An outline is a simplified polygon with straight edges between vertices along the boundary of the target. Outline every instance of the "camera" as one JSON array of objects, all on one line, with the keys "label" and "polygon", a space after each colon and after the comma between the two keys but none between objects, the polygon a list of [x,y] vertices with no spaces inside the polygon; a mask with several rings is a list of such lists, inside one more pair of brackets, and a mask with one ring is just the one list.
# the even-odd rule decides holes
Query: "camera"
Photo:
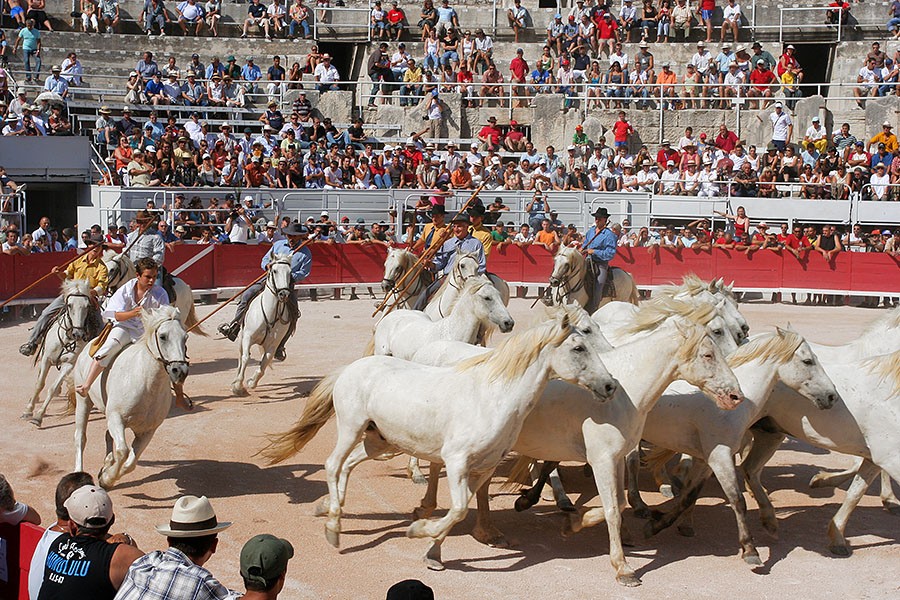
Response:
[{"label": "camera", "polygon": [[229,219],[233,219],[232,220],[236,219],[239,215],[239,214],[237,210],[232,210],[229,214]]}]

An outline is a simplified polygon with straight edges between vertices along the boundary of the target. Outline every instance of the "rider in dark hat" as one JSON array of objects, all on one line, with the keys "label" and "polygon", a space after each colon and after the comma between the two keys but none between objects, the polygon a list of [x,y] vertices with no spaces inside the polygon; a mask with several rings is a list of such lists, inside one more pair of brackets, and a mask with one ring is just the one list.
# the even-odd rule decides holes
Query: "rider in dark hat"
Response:
[{"label": "rider in dark hat", "polygon": [[452,237],[443,243],[434,258],[430,267],[437,272],[437,279],[419,297],[414,308],[418,310],[424,310],[430,297],[439,288],[443,281],[443,277],[447,275],[453,267],[458,252],[472,253],[476,255],[479,265],[478,272],[483,274],[486,270],[486,261],[484,247],[480,241],[471,235],[470,230],[471,220],[469,215],[465,212],[460,212],[451,221]]},{"label": "rider in dark hat", "polygon": [[[261,266],[264,271],[277,254],[291,254],[291,266],[292,282],[295,284],[309,276],[311,270],[312,258],[310,250],[306,247],[297,249],[308,236],[309,232],[304,225],[294,222],[283,228],[281,233],[287,238],[276,241],[262,259]],[[242,295],[232,322],[221,324],[217,330],[234,342],[239,332],[246,312],[252,299],[264,289],[265,278],[250,286]],[[292,288],[290,299],[287,303],[291,318],[291,324],[286,334],[279,344],[274,356],[276,360],[283,361],[286,357],[285,345],[296,329],[296,322],[300,315],[296,290]]]},{"label": "rider in dark hat", "polygon": [[589,267],[594,275],[593,293],[589,304],[586,308],[589,312],[593,312],[601,300],[609,269],[609,261],[616,255],[617,237],[607,226],[609,217],[608,210],[604,207],[600,207],[592,215],[595,220],[595,225],[588,230],[585,236],[585,242],[582,248],[582,252],[588,260]]}]

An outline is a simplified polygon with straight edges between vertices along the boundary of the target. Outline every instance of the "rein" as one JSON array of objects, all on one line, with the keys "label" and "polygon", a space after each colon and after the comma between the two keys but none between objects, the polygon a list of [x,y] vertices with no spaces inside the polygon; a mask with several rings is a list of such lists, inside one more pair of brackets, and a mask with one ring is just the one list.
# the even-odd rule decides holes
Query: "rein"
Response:
[{"label": "rein", "polygon": [[166,359],[162,352],[159,340],[158,327],[154,334],[154,338],[158,353],[158,357],[154,357],[157,361],[162,363],[166,369],[171,365],[176,364],[183,364],[187,366],[190,364],[187,355],[184,360],[170,360]]},{"label": "rein", "polygon": [[69,309],[68,299],[76,297],[86,298],[90,303],[91,299],[88,295],[78,293],[74,293],[66,296],[64,304],[55,320],[60,325],[57,329],[57,336],[60,343],[60,351],[52,363],[59,371],[61,364],[62,356],[67,353],[73,353],[76,351],[78,342],[73,335],[74,326]]},{"label": "rein", "polygon": [[287,313],[286,302],[290,299],[289,295],[282,299],[279,296],[279,292],[285,291],[289,293],[293,290],[290,288],[277,288],[273,282],[273,272],[270,267],[266,280],[265,289],[270,290],[275,297],[277,305],[276,310],[271,319],[266,315],[264,304],[260,300],[260,307],[266,327],[266,331],[263,339],[260,345],[264,344],[270,332],[278,322],[285,323],[289,323],[289,317],[285,320],[285,314]]},{"label": "rein", "polygon": [[[555,304],[562,304],[567,297],[583,289],[585,278],[583,272],[579,278],[579,273],[574,272],[569,276],[565,276],[561,281],[557,278],[558,283],[552,283],[553,277],[550,278],[550,286],[556,288],[555,292],[551,298]],[[567,262],[565,267],[564,275],[568,275],[572,271],[571,264]],[[571,284],[573,278],[577,281],[573,287]]]}]

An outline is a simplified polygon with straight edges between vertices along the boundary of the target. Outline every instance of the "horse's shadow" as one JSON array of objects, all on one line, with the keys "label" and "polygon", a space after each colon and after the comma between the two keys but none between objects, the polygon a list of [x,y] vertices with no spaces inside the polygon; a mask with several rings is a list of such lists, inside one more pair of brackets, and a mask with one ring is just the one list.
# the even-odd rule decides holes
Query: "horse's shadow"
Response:
[{"label": "horse's shadow", "polygon": [[139,491],[125,494],[139,502],[128,508],[149,509],[157,507],[146,502],[157,502],[170,503],[182,495],[189,494],[214,498],[225,498],[284,493],[292,505],[313,502],[328,492],[325,482],[310,480],[311,475],[321,470],[323,466],[307,464],[274,466],[265,468],[251,463],[228,461],[202,460],[164,460],[159,461],[141,461],[141,466],[150,467],[155,473],[143,479],[123,483],[117,487],[122,490],[141,488],[149,483],[173,479],[177,492],[171,496],[155,497]]},{"label": "horse's shadow", "polygon": [[236,371],[238,364],[238,357],[221,357],[210,360],[204,360],[201,362],[192,362],[190,369],[190,375],[195,376],[200,375],[213,374],[231,371]]}]

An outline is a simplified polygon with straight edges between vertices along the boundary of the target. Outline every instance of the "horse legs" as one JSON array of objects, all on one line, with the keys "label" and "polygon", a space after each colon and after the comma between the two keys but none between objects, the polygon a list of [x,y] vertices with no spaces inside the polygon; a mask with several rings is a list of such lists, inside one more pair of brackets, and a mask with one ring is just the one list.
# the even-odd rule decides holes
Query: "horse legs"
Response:
[{"label": "horse legs", "polygon": [[746,506],[731,449],[725,446],[717,446],[710,454],[708,463],[720,484],[735,514],[739,536],[739,540],[742,550],[742,557],[745,562],[752,565],[762,565],[758,551],[755,546],[747,524],[746,513]]},{"label": "horse legs", "polygon": [[635,516],[642,518],[648,518],[650,515],[650,510],[647,504],[643,500],[640,494],[639,483],[640,461],[640,450],[637,448],[627,454],[625,460],[627,475],[627,495],[628,503],[633,509]]},{"label": "horse legs", "polygon": [[[273,360],[275,350],[273,349],[263,348],[263,355],[261,356],[258,368],[248,382],[248,387],[254,390],[256,386]],[[249,353],[248,355],[248,361],[249,359]]]},{"label": "horse legs", "polygon": [[439,482],[440,471],[443,465],[437,462],[431,462],[429,466],[429,475],[426,482],[427,486],[425,494],[418,507],[413,510],[412,518],[415,521],[429,518],[437,506],[437,494]]},{"label": "horse legs", "polygon": [[407,467],[407,475],[415,484],[422,485],[427,484],[428,482],[420,468],[419,461],[416,457],[410,456]]},{"label": "horse legs", "polygon": [[552,491],[554,500],[558,508],[565,512],[573,512],[576,510],[574,505],[568,497],[562,484],[558,469],[558,467],[550,472],[548,481]]},{"label": "horse legs", "polygon": [[87,438],[87,425],[89,417],[93,404],[89,397],[76,395],[75,426],[74,430],[75,452],[75,458],[74,471],[78,472],[83,471],[83,454]]},{"label": "horse legs", "polygon": [[114,413],[107,412],[107,429],[113,441],[113,463],[110,467],[104,466],[98,475],[98,483],[105,489],[110,489],[122,475],[122,469],[131,451],[127,445],[125,434],[125,426],[120,416]]},{"label": "horse legs", "polygon": [[551,472],[557,469],[559,462],[545,461],[542,464],[541,470],[537,480],[531,488],[524,489],[520,492],[520,496],[515,502],[515,509],[520,512],[529,509],[539,502],[542,489],[549,479]]},{"label": "horse legs", "polygon": [[74,365],[70,363],[62,363],[60,366],[60,372],[47,392],[43,403],[39,409],[29,421],[34,424],[40,427],[47,410],[51,401],[60,391],[63,384],[69,376],[74,368]]},{"label": "horse legs", "polygon": [[840,508],[828,525],[829,549],[833,554],[841,556],[849,556],[850,550],[844,535],[845,527],[850,516],[879,472],[879,467],[866,458],[861,465],[849,488],[845,499]]},{"label": "horse legs", "polygon": [[892,514],[900,516],[900,501],[894,493],[893,491],[892,478],[884,469],[881,474],[881,498],[884,509]]},{"label": "horse legs", "polygon": [[[360,440],[365,430],[366,422],[350,423],[341,424],[339,419],[338,435],[336,444],[333,451],[326,460],[325,464],[326,476],[329,494],[329,503],[328,518],[325,525],[326,540],[334,547],[339,547],[341,526],[340,522],[342,509],[343,494],[340,488],[339,480],[348,458]],[[346,492],[346,483],[343,491]]]},{"label": "horse legs", "polygon": [[[821,471],[814,476],[810,482],[810,487],[814,488],[825,487],[837,487],[850,480],[856,475],[864,460],[862,457],[858,457],[852,467],[844,471],[833,473]],[[900,515],[900,502],[894,494],[890,476],[885,472],[881,472],[881,498],[883,506],[889,513]]]},{"label": "horse legs", "polygon": [[238,369],[232,384],[232,392],[237,396],[246,396],[248,393],[244,383],[245,374],[250,360],[250,341],[246,339],[246,333],[243,333],[241,337],[240,353]]},{"label": "horse legs", "polygon": [[130,453],[122,468],[121,477],[127,474],[135,469],[138,460],[154,436],[156,429],[135,434]]},{"label": "horse legs", "polygon": [[[45,385],[50,366],[48,360],[42,358],[39,369],[38,378],[32,395],[26,405],[25,410],[21,417],[36,425],[40,426],[40,420],[33,417],[33,411],[41,392]],[[50,397],[48,394],[48,403]]]},{"label": "horse legs", "polygon": [[472,535],[476,540],[486,545],[494,547],[505,548],[510,546],[504,535],[492,522],[490,518],[490,497],[489,492],[490,478],[476,491],[477,518],[475,526],[473,530]]},{"label": "horse legs", "polygon": [[762,485],[760,475],[765,464],[770,460],[785,438],[785,434],[757,429],[753,429],[753,440],[750,449],[741,464],[741,468],[748,487],[759,507],[760,518],[763,526],[768,533],[777,540],[778,534],[778,524],[773,505],[767,491]]},{"label": "horse legs", "polygon": [[[696,460],[693,464],[691,470],[687,476],[684,489],[669,512],[664,513],[657,510],[651,510],[651,518],[646,524],[644,530],[645,537],[650,537],[671,526],[687,512],[690,517],[689,510],[698,497],[706,480],[709,476],[710,470],[708,466],[704,461]],[[683,528],[679,526],[679,531],[684,535],[689,537],[693,535],[692,527],[686,524]]]}]

